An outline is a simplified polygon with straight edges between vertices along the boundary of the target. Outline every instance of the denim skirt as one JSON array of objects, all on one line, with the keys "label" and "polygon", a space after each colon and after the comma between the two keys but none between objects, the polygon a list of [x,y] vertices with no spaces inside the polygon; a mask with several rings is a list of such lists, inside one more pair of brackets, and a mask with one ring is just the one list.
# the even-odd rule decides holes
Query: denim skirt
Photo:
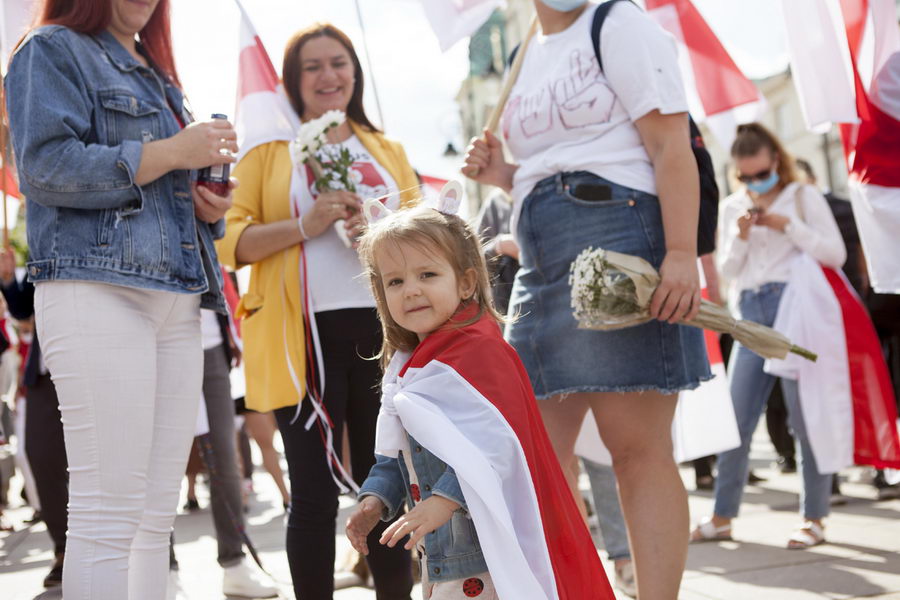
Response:
[{"label": "denim skirt", "polygon": [[[559,173],[540,181],[524,200],[517,228],[521,265],[513,286],[509,315],[518,317],[506,326],[505,337],[521,357],[538,399],[578,392],[625,392],[651,390],[669,394],[693,388],[711,377],[702,329],[656,321],[616,331],[599,331],[579,329],[573,314],[569,281],[570,264],[588,246],[641,256],[658,269],[665,255],[665,245],[659,200],[656,196],[616,184],[587,172]],[[606,187],[603,200],[582,200],[571,193],[580,183]]]}]

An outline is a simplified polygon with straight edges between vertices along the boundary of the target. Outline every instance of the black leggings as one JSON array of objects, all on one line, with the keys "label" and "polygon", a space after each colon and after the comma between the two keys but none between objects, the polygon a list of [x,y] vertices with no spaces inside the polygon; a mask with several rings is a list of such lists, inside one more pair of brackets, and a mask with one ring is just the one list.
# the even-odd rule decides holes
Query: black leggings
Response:
[{"label": "black leggings", "polygon": [[[308,398],[295,421],[296,407],[276,409],[275,414],[284,444],[291,486],[291,501],[286,546],[295,595],[304,600],[332,600],[334,587],[335,535],[339,491],[329,472],[324,446],[317,424],[307,431],[303,428],[313,410]],[[381,342],[381,328],[374,309],[346,309],[317,313],[316,317],[322,348],[326,380],[324,405],[334,424],[333,437],[335,449],[341,455],[344,426],[348,428],[353,479],[360,485],[374,463],[375,427],[380,404],[379,384],[381,377],[378,361],[369,359],[378,352]],[[388,524],[381,522],[367,539],[370,553],[367,558],[374,580],[377,600],[409,600],[412,587],[410,555],[400,544],[390,549],[378,543],[378,539]]]}]

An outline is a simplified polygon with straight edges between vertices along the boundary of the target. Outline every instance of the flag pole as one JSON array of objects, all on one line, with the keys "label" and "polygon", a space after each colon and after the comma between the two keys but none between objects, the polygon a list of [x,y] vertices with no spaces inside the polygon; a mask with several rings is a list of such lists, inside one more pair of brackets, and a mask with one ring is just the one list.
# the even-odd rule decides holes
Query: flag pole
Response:
[{"label": "flag pole", "polygon": [[[513,87],[521,70],[528,45],[531,40],[537,32],[538,22],[536,13],[532,18],[529,29],[518,50],[505,80],[497,101],[492,110],[486,125],[485,129],[492,132],[498,127],[501,116]],[[478,176],[479,168],[472,173],[472,176]]]},{"label": "flag pole", "polygon": [[364,22],[362,16],[359,0],[355,0],[355,4],[358,20],[362,34],[363,45],[366,57],[366,60],[372,82],[372,87],[375,98],[376,107],[382,128],[385,128],[385,121],[375,79],[366,33]]},{"label": "flag pole", "polygon": [[496,104],[494,106],[485,128],[492,132],[496,129],[498,125],[509,96],[521,70],[528,45],[531,40],[537,32],[538,22],[537,15],[534,15],[531,22],[529,29],[518,50],[512,64],[508,75],[505,80]]}]

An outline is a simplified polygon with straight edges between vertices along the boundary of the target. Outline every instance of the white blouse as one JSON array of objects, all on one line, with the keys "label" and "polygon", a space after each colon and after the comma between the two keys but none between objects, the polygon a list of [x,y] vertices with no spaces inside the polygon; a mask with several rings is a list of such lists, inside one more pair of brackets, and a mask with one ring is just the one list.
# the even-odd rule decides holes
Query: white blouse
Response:
[{"label": "white blouse", "polygon": [[[806,252],[824,266],[840,269],[846,260],[846,249],[838,227],[825,198],[814,186],[791,183],[785,187],[766,210],[771,213],[787,216],[791,220],[783,232],[764,226],[752,226],[746,241],[739,237],[738,218],[754,205],[746,190],[738,191],[724,200],[721,206],[719,218],[719,244],[718,259],[721,276],[730,281],[732,291],[738,293],[744,290],[756,290],[765,283],[789,281],[792,259],[801,252]],[[802,202],[802,212],[798,212],[797,202]]]}]

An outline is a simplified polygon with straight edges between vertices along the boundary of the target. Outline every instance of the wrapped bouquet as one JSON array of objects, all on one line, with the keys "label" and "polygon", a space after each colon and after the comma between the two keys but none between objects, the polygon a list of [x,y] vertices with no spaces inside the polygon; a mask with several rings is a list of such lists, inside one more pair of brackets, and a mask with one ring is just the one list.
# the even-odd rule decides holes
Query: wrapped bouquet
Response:
[{"label": "wrapped bouquet", "polygon": [[[571,304],[580,329],[614,330],[642,324],[652,319],[649,313],[650,300],[660,281],[660,276],[648,262],[639,257],[588,247],[572,263],[570,271]],[[793,344],[783,335],[770,328],[751,321],[737,320],[724,308],[703,299],[699,313],[694,320],[680,322],[683,324],[729,334],[747,348],[767,359],[784,359],[788,353],[794,353],[812,361],[816,361],[816,354]]]},{"label": "wrapped bouquet", "polygon": [[[314,184],[318,192],[333,190],[346,190],[355,193],[356,187],[350,175],[350,171],[355,159],[350,150],[340,144],[327,144],[327,133],[342,124],[346,118],[345,114],[338,110],[331,110],[316,119],[303,123],[296,139],[289,143],[289,149],[293,163],[298,169],[305,165],[309,166],[315,178]],[[353,245],[344,228],[345,221],[342,219],[335,222],[334,229],[347,248]]]}]

